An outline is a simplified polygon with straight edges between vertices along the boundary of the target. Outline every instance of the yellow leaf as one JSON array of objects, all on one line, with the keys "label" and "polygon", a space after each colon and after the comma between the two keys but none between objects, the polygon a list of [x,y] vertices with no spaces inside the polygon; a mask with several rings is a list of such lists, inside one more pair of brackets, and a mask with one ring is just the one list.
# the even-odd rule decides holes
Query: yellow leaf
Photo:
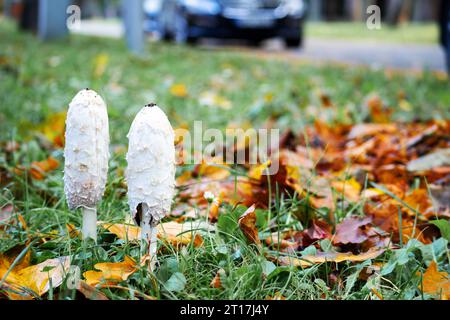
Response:
[{"label": "yellow leaf", "polygon": [[217,94],[218,93],[208,91],[204,92],[200,95],[199,102],[202,106],[203,105],[210,107],[216,107],[224,109],[230,109],[231,107],[231,102],[224,97]]},{"label": "yellow leaf", "polygon": [[97,55],[96,56],[94,59],[94,77],[98,78],[102,76],[104,73],[106,69],[107,64],[109,60],[109,56],[106,54],[102,53]]},{"label": "yellow leaf", "polygon": [[264,163],[258,165],[251,168],[248,175],[249,175],[249,177],[257,180],[261,180],[262,175],[264,175],[267,171],[268,173],[268,168],[270,167],[271,163],[271,161],[269,160]]},{"label": "yellow leaf", "polygon": [[170,87],[170,92],[173,96],[181,98],[184,98],[188,96],[188,92],[186,86],[183,84],[175,84]]},{"label": "yellow leaf", "polygon": [[[194,242],[194,246],[199,246],[203,243],[203,239],[199,234],[195,234],[193,238],[193,232],[188,232],[192,229],[188,227],[188,224],[182,224],[175,222],[166,222],[158,225],[158,238],[169,242],[173,245],[186,245],[192,242],[192,238]],[[141,228],[137,226],[128,225],[122,224],[108,224],[106,223],[101,226],[106,229],[110,232],[115,234],[119,239],[131,241],[136,241],[140,239]]]},{"label": "yellow leaf", "polygon": [[66,112],[59,112],[61,113],[56,113],[49,115],[47,119],[37,128],[37,131],[43,134],[49,141],[53,143],[53,145],[60,148],[64,146],[64,136],[65,126]]},{"label": "yellow leaf", "polygon": [[[83,274],[86,280],[86,283],[91,286],[94,286],[100,283],[113,283],[122,281],[127,280],[130,275],[137,271],[140,265],[134,260],[126,255],[123,262],[109,262],[99,263],[95,264],[94,268],[101,271],[90,270]],[[142,260],[141,265],[144,264],[146,259]]]},{"label": "yellow leaf", "polygon": [[[58,287],[62,282],[70,266],[70,257],[66,256],[58,258],[49,259],[41,263],[23,268],[24,264],[16,265],[9,273],[4,280],[7,286],[14,289],[11,298],[19,298],[20,293],[27,297],[27,290],[33,291],[36,295],[41,296],[47,292],[50,288],[50,278],[51,280],[52,289]],[[10,266],[10,261],[2,255],[0,255],[0,280],[4,277]]]},{"label": "yellow leaf", "polygon": [[366,252],[356,255],[355,255],[350,252],[338,253],[320,253],[316,255],[306,255],[301,258],[283,257],[279,258],[278,260],[281,265],[286,265],[299,266],[304,268],[312,266],[314,264],[318,264],[326,262],[334,262],[336,263],[346,261],[359,262],[375,258],[384,252],[383,248],[378,250],[374,249],[371,249]]}]

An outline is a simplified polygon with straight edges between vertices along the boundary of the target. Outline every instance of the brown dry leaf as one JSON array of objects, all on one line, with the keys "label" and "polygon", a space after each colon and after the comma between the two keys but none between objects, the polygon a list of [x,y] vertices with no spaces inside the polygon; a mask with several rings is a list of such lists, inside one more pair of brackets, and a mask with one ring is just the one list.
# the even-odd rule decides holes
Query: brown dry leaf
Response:
[{"label": "brown dry leaf", "polygon": [[99,263],[95,264],[94,268],[101,271],[91,270],[87,271],[82,275],[86,278],[86,283],[91,286],[94,286],[101,283],[115,283],[127,280],[129,276],[135,272],[142,266],[145,264],[149,257],[147,255],[142,258],[140,263],[137,263],[135,260],[128,256],[125,257],[123,262],[109,262]]},{"label": "brown dry leaf", "polygon": [[223,278],[225,275],[225,270],[221,268],[221,269],[218,270],[215,276],[211,282],[210,285],[210,287],[215,288],[223,288],[222,281],[221,282],[221,277]]},{"label": "brown dry leaf", "polygon": [[367,99],[367,107],[369,108],[371,116],[373,122],[378,123],[388,123],[390,120],[390,115],[392,114],[392,110],[388,108],[384,104],[381,98],[377,95],[373,95]]},{"label": "brown dry leaf", "polygon": [[438,271],[438,267],[434,259],[430,264],[427,269],[423,275],[422,288],[419,283],[419,289],[422,289],[424,293],[441,296],[442,300],[450,300],[450,280],[448,272],[442,272]]},{"label": "brown dry leaf", "polygon": [[81,280],[79,283],[79,288],[78,286],[77,290],[84,295],[87,299],[92,300],[110,300],[104,294],[94,287],[86,283],[85,281]]},{"label": "brown dry leaf", "polygon": [[58,168],[59,166],[59,161],[53,158],[53,157],[49,157],[45,160],[41,161],[37,162],[38,161],[32,162],[30,170],[29,170],[31,177],[37,180],[41,180],[45,178],[46,173],[50,172]]},{"label": "brown dry leaf", "polygon": [[345,219],[339,224],[336,227],[336,234],[334,235],[333,242],[335,244],[347,244],[351,243],[355,244],[359,244],[367,240],[369,236],[368,236],[367,232],[368,226],[371,222],[373,220],[369,217],[359,218],[361,217],[353,217],[353,216]]},{"label": "brown dry leaf", "polygon": [[261,244],[261,242],[258,235],[258,231],[256,225],[256,218],[255,205],[253,205],[247,209],[240,217],[238,222],[241,230],[244,234],[247,239],[252,243],[259,245]]},{"label": "brown dry leaf", "polygon": [[358,262],[376,258],[385,251],[382,249],[374,250],[376,249],[371,249],[366,252],[356,255],[350,252],[338,253],[319,253],[316,255],[306,255],[301,258],[283,257],[279,258],[278,260],[281,265],[291,266],[299,266],[304,268],[312,266],[314,264],[318,264],[326,262],[333,262],[337,263],[345,261]]},{"label": "brown dry leaf", "polygon": [[284,239],[286,235],[282,234],[277,233],[279,232],[274,232],[264,240],[267,246],[272,246],[275,248],[285,249],[288,248],[297,248],[299,244],[297,242]]}]

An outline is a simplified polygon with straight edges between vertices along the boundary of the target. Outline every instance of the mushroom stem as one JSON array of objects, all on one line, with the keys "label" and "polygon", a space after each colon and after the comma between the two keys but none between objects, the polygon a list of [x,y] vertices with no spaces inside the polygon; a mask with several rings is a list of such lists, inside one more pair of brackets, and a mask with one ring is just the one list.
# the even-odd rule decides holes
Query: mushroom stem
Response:
[{"label": "mushroom stem", "polygon": [[154,271],[157,258],[156,253],[157,255],[157,227],[152,225],[153,224],[149,221],[142,220],[141,225],[141,254],[148,254],[150,259],[149,266],[150,271]]},{"label": "mushroom stem", "polygon": [[97,237],[97,213],[96,208],[90,208],[84,207],[82,208],[83,212],[82,234],[84,240],[90,238],[94,240],[96,243]]}]

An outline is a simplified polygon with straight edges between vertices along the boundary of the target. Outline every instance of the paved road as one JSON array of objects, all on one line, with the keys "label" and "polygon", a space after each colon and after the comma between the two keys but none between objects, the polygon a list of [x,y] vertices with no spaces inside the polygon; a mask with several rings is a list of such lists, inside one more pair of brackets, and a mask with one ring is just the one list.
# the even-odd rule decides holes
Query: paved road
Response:
[{"label": "paved road", "polygon": [[[256,51],[256,53],[269,53],[273,55],[279,54],[292,59],[297,58],[320,62],[340,62],[359,65],[367,65],[377,68],[386,68],[384,67],[403,69],[427,69],[441,71],[445,71],[445,57],[443,51],[438,45],[418,44],[405,44],[385,43],[362,41],[351,41],[328,39],[316,39],[310,38],[306,40],[303,48],[298,50],[286,50],[281,41],[269,41],[259,49],[249,49],[241,46],[239,42],[230,43],[214,40],[202,41],[200,45],[214,49],[241,49],[247,51]],[[73,32],[80,34],[118,38],[123,35],[123,29],[120,21],[82,21],[80,30]]]}]

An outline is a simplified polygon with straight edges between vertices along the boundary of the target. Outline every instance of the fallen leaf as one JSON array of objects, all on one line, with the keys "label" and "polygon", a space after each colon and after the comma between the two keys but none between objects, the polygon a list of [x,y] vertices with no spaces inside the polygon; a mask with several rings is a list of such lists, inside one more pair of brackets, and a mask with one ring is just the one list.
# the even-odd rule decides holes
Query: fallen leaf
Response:
[{"label": "fallen leaf", "polygon": [[85,281],[81,280],[79,282],[79,286],[77,290],[84,295],[87,299],[92,300],[109,300],[107,296],[106,296],[100,291],[94,287],[88,284]]},{"label": "fallen leaf", "polygon": [[444,300],[450,300],[450,283],[449,274],[446,272],[442,272],[438,271],[438,267],[434,259],[430,264],[427,269],[423,275],[422,284],[419,284],[419,289],[423,290],[423,292],[431,295],[435,295],[440,296]]},{"label": "fallen leaf", "polygon": [[139,267],[143,266],[148,258],[148,256],[144,256],[139,264],[135,260],[126,255],[123,262],[108,262],[98,263],[94,265],[95,270],[86,271],[83,275],[86,279],[86,283],[91,286],[94,286],[101,283],[115,283],[127,280],[130,275],[137,271]]},{"label": "fallen leaf", "polygon": [[38,161],[32,162],[31,167],[29,171],[31,176],[35,179],[37,180],[41,180],[45,178],[46,174],[47,173],[52,171],[58,168],[59,166],[59,161],[52,157],[49,157],[45,160],[41,161],[37,162]]},{"label": "fallen leaf", "polygon": [[94,59],[94,71],[93,73],[95,78],[100,78],[104,73],[109,60],[109,56],[108,55],[104,53],[99,53],[101,54],[97,54]]},{"label": "fallen leaf", "polygon": [[224,278],[225,276],[225,270],[223,269],[219,269],[210,284],[210,287],[220,289],[218,288],[222,288],[223,286],[221,278]]},{"label": "fallen leaf", "polygon": [[353,217],[353,216],[345,219],[340,223],[336,227],[336,232],[333,239],[333,244],[347,244],[351,243],[355,244],[359,244],[367,240],[369,236],[367,233],[367,226],[371,223],[372,219],[369,217],[359,218],[361,217]]},{"label": "fallen leaf", "polygon": [[171,86],[169,91],[173,96],[181,98],[184,98],[188,96],[188,92],[186,86],[183,84],[175,84]]},{"label": "fallen leaf", "polygon": [[[11,270],[4,280],[9,286],[14,288],[17,292],[27,294],[27,290],[34,292],[37,296],[41,296],[47,292],[50,288],[50,278],[52,288],[55,288],[61,285],[70,266],[70,257],[67,256],[63,257],[50,259],[38,264],[22,268],[23,265],[17,265]],[[0,265],[0,279],[4,278],[8,269],[5,264]],[[0,256],[0,261],[8,260],[1,256]],[[15,294],[13,297],[17,297]]]},{"label": "fallen leaf", "polygon": [[259,245],[261,244],[261,242],[258,235],[258,231],[256,227],[256,218],[255,205],[253,205],[247,209],[240,217],[238,221],[240,229],[248,240],[252,243]]},{"label": "fallen leaf", "polygon": [[428,154],[416,159],[412,160],[407,163],[407,171],[424,171],[432,169],[436,167],[441,167],[450,166],[450,149],[441,149],[429,154]]},{"label": "fallen leaf", "polygon": [[[194,231],[190,231],[196,226],[190,223],[183,224],[171,221],[171,222],[163,223],[158,225],[158,238],[170,242],[173,246],[190,244],[193,238],[194,246],[199,246],[203,244],[203,239],[200,234],[196,233],[193,235]],[[140,240],[140,236],[141,228],[137,226],[122,224],[115,224],[101,223],[102,227],[114,234],[120,239],[127,241],[136,241]]]},{"label": "fallen leaf", "polygon": [[358,262],[376,258],[385,251],[381,249],[374,250],[372,249],[368,251],[357,255],[350,252],[338,253],[319,253],[315,255],[306,255],[300,258],[287,257],[285,256],[278,259],[278,260],[281,265],[292,266],[299,266],[304,268],[312,266],[314,264],[318,264],[328,262],[333,262],[337,263],[345,261]]}]

